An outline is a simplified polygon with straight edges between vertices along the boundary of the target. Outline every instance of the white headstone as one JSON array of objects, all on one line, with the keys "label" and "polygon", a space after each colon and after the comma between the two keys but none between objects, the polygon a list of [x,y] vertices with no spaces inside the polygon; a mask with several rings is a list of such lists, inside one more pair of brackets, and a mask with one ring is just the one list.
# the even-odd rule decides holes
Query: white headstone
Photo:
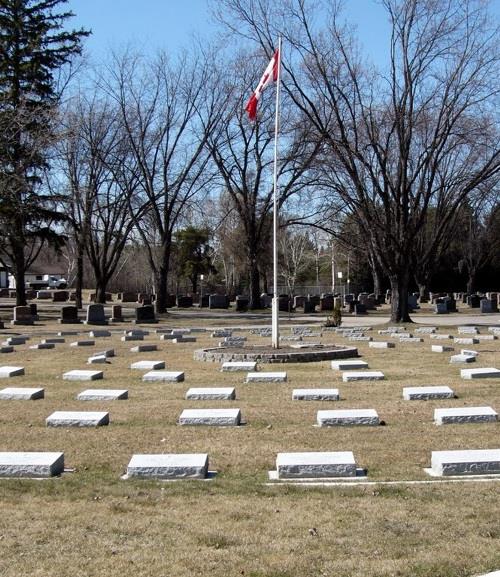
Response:
[{"label": "white headstone", "polygon": [[169,371],[158,370],[154,371],[151,371],[143,375],[142,382],[179,382],[184,381],[184,372],[178,371]]},{"label": "white headstone", "polygon": [[364,372],[351,371],[343,373],[342,378],[343,382],[347,382],[361,380],[384,380],[385,376],[381,371],[366,371]]},{"label": "white headstone", "polygon": [[317,412],[317,423],[320,427],[327,426],[378,426],[380,422],[377,412],[373,409],[355,409],[351,410],[321,410]]},{"label": "white headstone", "polygon": [[161,479],[203,479],[207,477],[208,471],[208,454],[137,454],[132,456],[127,468],[127,476],[132,477]]},{"label": "white headstone", "polygon": [[496,368],[476,368],[474,369],[461,369],[461,378],[469,380],[471,379],[488,378],[500,378],[500,370]]},{"label": "white headstone", "polygon": [[24,375],[25,373],[24,367],[8,366],[0,366],[0,378],[11,378],[11,377]]},{"label": "white headstone", "polygon": [[190,400],[233,400],[236,398],[235,391],[235,387],[230,387],[210,388],[190,388],[186,393],[185,399]]},{"label": "white headstone", "polygon": [[0,390],[0,400],[33,400],[40,399],[44,398],[44,388],[28,388],[8,387]]},{"label": "white headstone", "polygon": [[103,354],[99,354],[101,355],[95,355],[88,358],[87,363],[88,364],[104,364],[108,362],[107,357]]},{"label": "white headstone", "polygon": [[441,451],[433,451],[431,457],[431,468],[433,473],[438,476],[461,475],[500,474],[500,449],[486,449],[484,450],[463,450]]},{"label": "white headstone", "polygon": [[0,477],[26,477],[30,478],[45,477],[49,477],[61,474],[64,470],[64,454],[61,452],[0,452]]},{"label": "white headstone", "polygon": [[141,360],[143,361],[138,361],[131,364],[130,369],[151,371],[155,370],[164,369],[165,367],[165,362],[163,361]]},{"label": "white headstone", "polygon": [[308,452],[286,453],[278,453],[276,461],[276,469],[278,478],[283,479],[333,478],[340,477],[356,477],[356,465],[353,452]]},{"label": "white headstone", "polygon": [[242,371],[248,372],[249,371],[256,371],[257,367],[257,362],[251,362],[229,361],[223,363],[221,369],[223,372]]},{"label": "white headstone", "polygon": [[283,371],[278,372],[248,372],[246,378],[246,382],[287,382],[287,373]]},{"label": "white headstone", "polygon": [[98,380],[103,378],[103,371],[81,370],[72,370],[63,374],[63,380],[72,380],[87,381]]},{"label": "white headstone", "polygon": [[128,390],[123,389],[87,389],[78,394],[77,400],[90,401],[100,401],[123,400],[128,399]]},{"label": "white headstone", "polygon": [[498,419],[498,414],[490,407],[461,407],[457,408],[449,408],[435,409],[434,414],[434,422],[439,425],[448,424],[478,423],[487,422],[496,422]]},{"label": "white headstone", "polygon": [[94,427],[108,425],[109,423],[109,412],[95,412],[73,411],[56,411],[46,418],[46,425],[53,427]]},{"label": "white headstone", "polygon": [[446,345],[431,345],[431,352],[441,353],[454,351],[454,347]]},{"label": "white headstone", "polygon": [[458,338],[454,338],[454,342],[457,344],[468,345],[478,344],[479,343],[478,339],[473,337],[469,338],[465,337],[460,337]]},{"label": "white headstone", "polygon": [[450,363],[471,363],[476,361],[476,357],[471,355],[458,354],[450,357]]},{"label": "white headstone", "polygon": [[39,343],[37,344],[31,345],[30,344],[29,349],[36,350],[46,350],[53,349],[55,348],[55,344],[51,343]]},{"label": "white headstone", "polygon": [[384,341],[373,341],[369,343],[369,347],[372,348],[378,348],[382,349],[391,348],[395,348],[395,343]]},{"label": "white headstone", "polygon": [[339,389],[294,389],[292,393],[292,400],[320,401],[336,401],[340,400]]},{"label": "white headstone", "polygon": [[184,409],[179,418],[179,425],[210,426],[238,426],[241,421],[241,413],[240,409]]},{"label": "white headstone", "polygon": [[406,400],[428,400],[448,398],[454,398],[455,396],[454,392],[449,386],[423,386],[421,387],[407,387],[403,388],[403,398]]},{"label": "white headstone", "polygon": [[343,371],[364,369],[368,368],[368,364],[366,361],[358,360],[331,360],[331,368],[334,370],[339,370]]}]

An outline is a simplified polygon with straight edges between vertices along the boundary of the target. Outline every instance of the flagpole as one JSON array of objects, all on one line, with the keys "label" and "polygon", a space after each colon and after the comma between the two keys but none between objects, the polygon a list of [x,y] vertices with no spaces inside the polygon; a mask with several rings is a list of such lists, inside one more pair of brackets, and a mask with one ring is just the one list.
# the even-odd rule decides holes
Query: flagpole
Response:
[{"label": "flagpole", "polygon": [[278,284],[278,166],[277,166],[279,127],[280,105],[281,77],[281,36],[278,37],[278,67],[276,97],[275,122],[274,153],[273,192],[273,273],[274,279],[272,309],[272,347],[278,349],[279,347],[279,307]]}]

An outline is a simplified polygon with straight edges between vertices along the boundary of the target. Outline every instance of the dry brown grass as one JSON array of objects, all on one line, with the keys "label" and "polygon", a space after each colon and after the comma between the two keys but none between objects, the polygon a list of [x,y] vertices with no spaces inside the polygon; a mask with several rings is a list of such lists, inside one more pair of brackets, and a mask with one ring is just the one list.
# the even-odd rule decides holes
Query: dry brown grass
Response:
[{"label": "dry brown grass", "polygon": [[[500,482],[486,483],[308,488],[266,485],[268,470],[273,469],[277,451],[353,450],[358,465],[368,469],[368,480],[425,480],[432,449],[499,448],[499,425],[462,425],[437,427],[432,424],[434,407],[490,405],[500,410],[500,385],[494,381],[462,381],[459,376],[459,367],[448,364],[449,354],[431,353],[429,336],[421,345],[397,344],[393,351],[369,349],[367,343],[354,343],[371,368],[385,371],[386,382],[342,383],[340,374],[330,370],[330,362],[271,366],[271,370],[287,370],[289,381],[284,384],[244,384],[244,374],[220,373],[218,365],[192,361],[193,349],[214,343],[207,332],[194,344],[176,345],[151,334],[146,341],[158,342],[159,352],[135,354],[128,351],[135,343],[121,343],[119,335],[97,340],[96,348],[69,348],[72,337],[52,351],[33,351],[22,345],[0,358],[0,364],[26,366],[26,376],[0,381],[0,386],[44,386],[46,399],[32,402],[2,401],[0,408],[1,451],[60,450],[65,452],[66,466],[76,470],[51,481],[7,480],[0,481],[0,576],[141,576],[243,575],[247,577],[336,576],[464,577],[500,568],[500,529],[499,510]],[[209,452],[211,468],[219,471],[214,481],[169,483],[119,480],[133,452]],[[239,428],[189,428],[175,425],[183,407],[228,407],[228,402],[187,402],[183,396],[189,386],[225,386],[236,385],[237,399],[230,405],[241,408],[246,425]],[[326,408],[375,408],[388,426],[376,428],[314,428],[316,410]],[[94,430],[45,428],[45,418],[55,410],[85,410],[110,410],[111,424]],[[164,359],[171,370],[185,370],[186,382],[173,384],[141,383],[141,371],[130,371],[129,364],[138,359]],[[85,361],[93,351],[113,347],[117,355],[104,369],[105,379],[91,383],[62,381],[62,373],[73,368],[90,368]],[[402,386],[450,384],[460,398],[451,401],[409,402],[401,400]],[[339,403],[291,402],[292,388],[338,386],[342,399]],[[85,388],[128,388],[129,401],[78,402],[74,396]],[[473,346],[482,353],[476,366],[499,366],[499,340]],[[32,331],[56,332],[62,327],[46,323]],[[349,341],[330,335],[322,341],[340,343]],[[243,323],[217,319],[212,325]],[[251,337],[250,343],[262,343],[261,337]]]}]

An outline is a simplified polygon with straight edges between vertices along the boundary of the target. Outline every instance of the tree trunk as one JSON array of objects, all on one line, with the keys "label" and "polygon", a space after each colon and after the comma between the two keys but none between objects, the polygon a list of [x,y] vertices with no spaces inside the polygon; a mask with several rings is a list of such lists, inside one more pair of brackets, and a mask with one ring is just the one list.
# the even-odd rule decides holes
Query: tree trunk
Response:
[{"label": "tree trunk", "polygon": [[392,294],[391,303],[391,323],[406,323],[413,322],[409,315],[408,301],[409,271],[405,270],[393,275],[389,276]]},{"label": "tree trunk", "polygon": [[100,277],[96,279],[96,290],[95,303],[104,304],[106,303],[106,292],[108,281],[108,277]]},{"label": "tree trunk", "polygon": [[76,268],[75,293],[75,304],[78,309],[81,309],[83,305],[82,291],[83,287],[83,277],[84,273],[83,258],[84,249],[83,246],[78,246],[77,252],[76,263]]},{"label": "tree trunk", "polygon": [[467,281],[466,290],[467,294],[473,294],[476,290],[476,276],[477,274],[475,269],[469,269],[468,272],[468,277]]},{"label": "tree trunk", "polygon": [[164,314],[167,312],[168,280],[168,276],[170,263],[171,249],[171,238],[164,240],[162,250],[161,263],[155,275],[156,287],[156,294],[155,309],[157,314]]},{"label": "tree trunk", "polygon": [[377,299],[380,295],[382,291],[382,285],[381,272],[378,263],[374,257],[370,254],[368,258],[369,263],[371,271],[373,282],[373,292]]},{"label": "tree trunk", "polygon": [[261,309],[260,288],[260,275],[256,260],[256,255],[252,254],[249,259],[249,309]]},{"label": "tree trunk", "polygon": [[13,246],[14,268],[14,274],[16,285],[16,306],[25,306],[27,305],[25,290],[25,270],[26,272],[24,250],[22,246]]}]

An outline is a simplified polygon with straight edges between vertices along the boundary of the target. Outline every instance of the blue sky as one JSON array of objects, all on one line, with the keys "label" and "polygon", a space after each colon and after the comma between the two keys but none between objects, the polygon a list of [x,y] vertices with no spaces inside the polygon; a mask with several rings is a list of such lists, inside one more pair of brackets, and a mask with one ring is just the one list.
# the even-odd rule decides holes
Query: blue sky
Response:
[{"label": "blue sky", "polygon": [[[69,0],[67,7],[77,15],[72,21],[73,26],[90,28],[94,33],[86,41],[87,52],[97,60],[103,58],[110,49],[120,49],[131,43],[140,47],[144,52],[162,49],[171,52],[189,44],[192,35],[209,38],[215,27],[212,23],[206,0]],[[370,57],[377,63],[385,62],[387,53],[385,49],[389,30],[384,10],[376,0],[345,0],[345,13],[348,20],[357,26],[359,39]],[[500,0],[491,0],[491,10],[500,21]]]},{"label": "blue sky", "polygon": [[[210,16],[206,0],[69,0],[68,6],[76,15],[72,23],[76,28],[81,26],[92,29],[93,33],[86,41],[87,52],[98,60],[111,49],[119,49],[131,43],[141,46],[144,51],[162,49],[173,51],[189,43],[192,34],[208,38],[214,29],[210,21]],[[374,0],[347,0],[346,5],[346,16],[359,27],[359,36],[369,53],[376,59],[380,52],[387,27],[384,12]]]}]

